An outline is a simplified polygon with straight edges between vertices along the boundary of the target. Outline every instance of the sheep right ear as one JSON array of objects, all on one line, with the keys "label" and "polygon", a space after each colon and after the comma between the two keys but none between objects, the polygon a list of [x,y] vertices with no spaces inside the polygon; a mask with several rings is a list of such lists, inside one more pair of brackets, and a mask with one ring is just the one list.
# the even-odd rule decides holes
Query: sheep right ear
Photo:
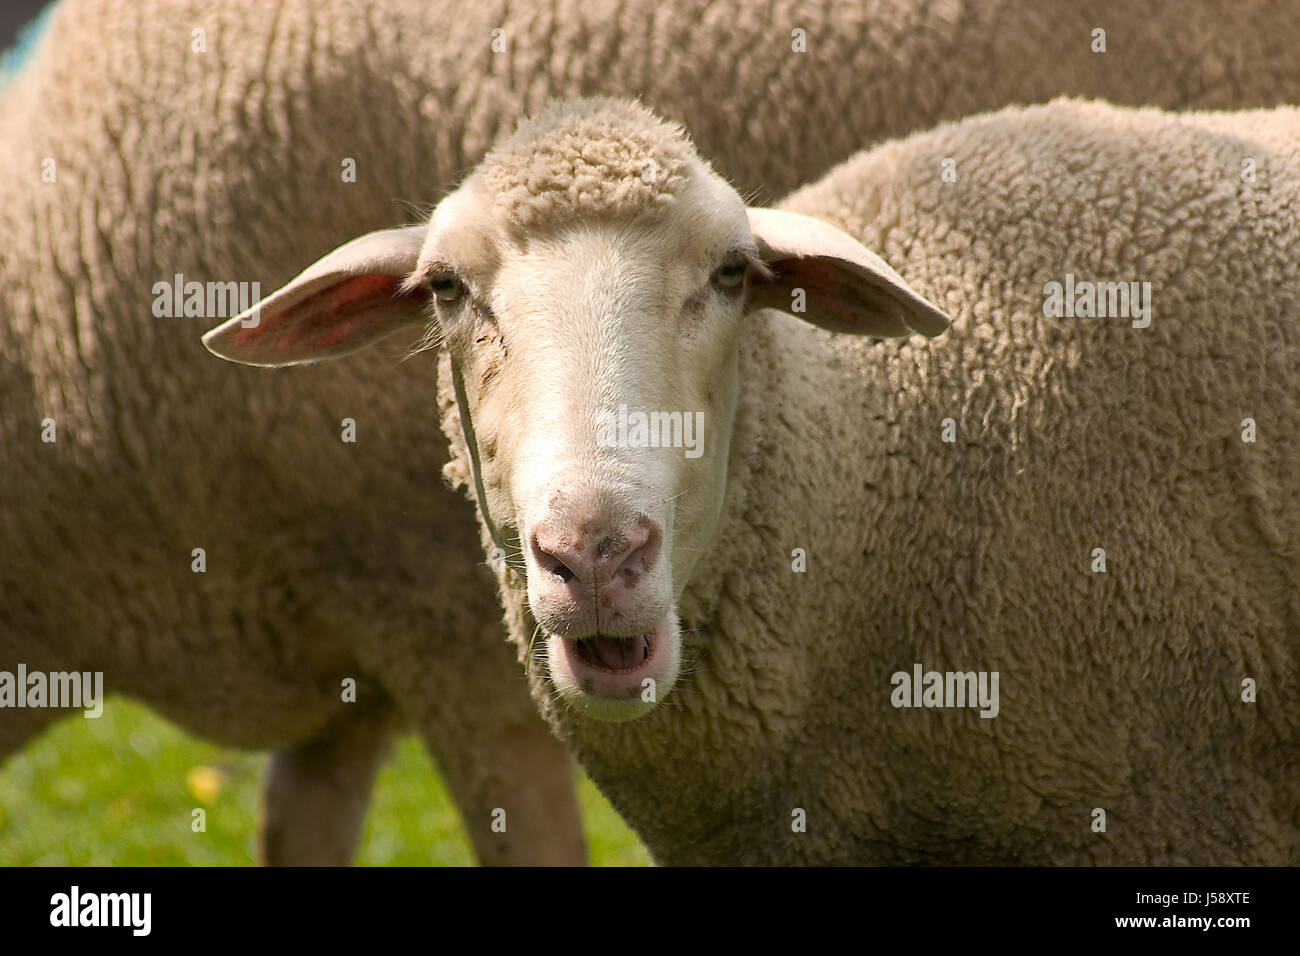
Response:
[{"label": "sheep right ear", "polygon": [[[773,209],[749,208],[748,215],[751,232],[771,275],[754,279],[750,298],[755,307],[780,309],[831,331],[883,337],[904,337],[918,332],[930,338],[942,333],[952,324],[947,315],[913,290],[894,269],[847,233],[817,218]],[[803,312],[792,309],[802,291]]]},{"label": "sheep right ear", "polygon": [[401,283],[414,270],[427,230],[427,224],[373,232],[349,242],[323,257],[274,293],[205,334],[202,342],[212,353],[236,363],[264,366],[280,366],[315,362],[352,353],[401,328],[424,322],[427,293],[404,291]]}]

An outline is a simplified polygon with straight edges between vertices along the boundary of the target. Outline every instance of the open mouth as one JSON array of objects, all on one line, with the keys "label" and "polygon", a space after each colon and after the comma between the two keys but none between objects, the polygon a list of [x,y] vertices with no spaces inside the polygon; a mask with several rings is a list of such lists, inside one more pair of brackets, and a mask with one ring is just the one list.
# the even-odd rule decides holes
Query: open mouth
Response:
[{"label": "open mouth", "polygon": [[620,638],[600,636],[579,639],[575,642],[577,655],[584,662],[594,668],[614,673],[628,672],[637,669],[651,657],[654,632],[630,638]]},{"label": "open mouth", "polygon": [[577,694],[586,700],[589,714],[591,705],[601,701],[624,708],[635,702],[639,713],[653,707],[672,686],[676,678],[676,656],[673,652],[675,618],[667,616],[650,632],[628,638],[598,634],[579,639],[565,638],[552,634],[548,641],[548,655],[551,661],[551,675],[562,692],[570,695]]}]

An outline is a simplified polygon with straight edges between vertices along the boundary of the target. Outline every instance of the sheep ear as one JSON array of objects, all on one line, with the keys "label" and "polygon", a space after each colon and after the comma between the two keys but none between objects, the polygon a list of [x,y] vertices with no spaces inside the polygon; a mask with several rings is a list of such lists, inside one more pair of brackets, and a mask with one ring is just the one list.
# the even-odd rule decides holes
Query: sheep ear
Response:
[{"label": "sheep ear", "polygon": [[426,293],[404,290],[401,283],[414,269],[428,227],[424,225],[371,232],[342,246],[322,258],[277,291],[204,335],[203,343],[212,353],[231,361],[249,365],[274,366],[308,363],[339,357],[360,350],[397,329],[423,321]]},{"label": "sheep ear", "polygon": [[[755,280],[751,288],[751,304],[757,308],[777,308],[831,331],[882,337],[904,337],[918,332],[930,338],[942,333],[952,324],[946,314],[911,289],[902,277],[884,261],[846,233],[829,224],[808,216],[765,208],[749,208],[748,213],[751,231],[758,244],[761,258],[771,268],[772,276]],[[803,312],[794,311],[798,290],[803,290]]]}]

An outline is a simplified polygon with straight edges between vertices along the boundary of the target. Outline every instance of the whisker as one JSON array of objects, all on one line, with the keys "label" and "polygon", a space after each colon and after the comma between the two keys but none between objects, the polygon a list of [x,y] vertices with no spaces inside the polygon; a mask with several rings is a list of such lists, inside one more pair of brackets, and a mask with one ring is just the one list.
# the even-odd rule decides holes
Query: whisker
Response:
[{"label": "whisker", "polygon": [[414,221],[402,224],[408,226],[427,224],[437,203],[410,201],[395,197],[392,202],[404,208],[414,217]]},{"label": "whisker", "polygon": [[426,327],[425,331],[419,340],[410,347],[400,361],[404,362],[425,352],[440,350],[445,344],[446,338],[441,326],[436,322],[431,322]]}]

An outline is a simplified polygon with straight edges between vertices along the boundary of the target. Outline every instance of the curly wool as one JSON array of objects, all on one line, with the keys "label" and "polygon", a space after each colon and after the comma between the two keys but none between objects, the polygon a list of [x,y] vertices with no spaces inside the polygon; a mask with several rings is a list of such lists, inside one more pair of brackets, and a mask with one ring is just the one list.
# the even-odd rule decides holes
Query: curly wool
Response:
[{"label": "curly wool", "polygon": [[604,97],[555,102],[537,117],[521,121],[514,134],[488,153],[479,172],[484,184],[494,195],[497,212],[516,226],[533,227],[579,217],[587,218],[615,213],[623,217],[637,217],[670,207],[684,179],[686,163],[693,151],[683,127],[663,121],[639,104]]}]

